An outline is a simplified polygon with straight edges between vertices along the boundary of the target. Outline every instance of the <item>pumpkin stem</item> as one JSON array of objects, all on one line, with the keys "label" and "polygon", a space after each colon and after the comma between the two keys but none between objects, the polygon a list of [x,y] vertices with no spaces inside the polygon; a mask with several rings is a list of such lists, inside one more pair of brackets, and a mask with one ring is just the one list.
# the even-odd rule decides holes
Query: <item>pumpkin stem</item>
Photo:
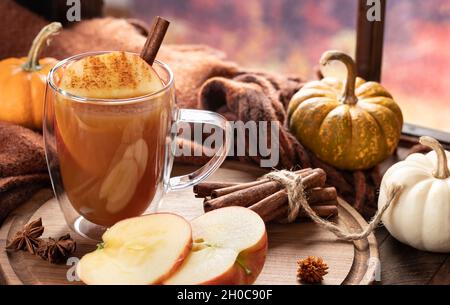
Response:
[{"label": "pumpkin stem", "polygon": [[341,99],[343,104],[355,105],[357,102],[357,98],[355,94],[356,74],[356,66],[354,60],[348,55],[342,52],[338,51],[326,51],[322,56],[319,63],[323,66],[327,65],[331,61],[337,60],[341,62],[346,66],[347,70],[347,77],[345,83],[345,88]]},{"label": "pumpkin stem", "polygon": [[27,56],[27,60],[22,67],[24,70],[30,72],[40,70],[39,61],[38,63],[39,58],[38,58],[41,51],[45,43],[48,43],[51,36],[55,35],[59,32],[62,27],[61,23],[57,22],[53,22],[42,28],[38,35],[34,39],[31,47]]},{"label": "pumpkin stem", "polygon": [[419,140],[421,144],[429,147],[435,151],[437,156],[437,167],[435,171],[433,173],[434,177],[438,179],[445,179],[449,177],[450,177],[450,172],[448,168],[447,158],[446,153],[444,149],[440,143],[435,139],[431,137],[426,136],[422,136]]}]

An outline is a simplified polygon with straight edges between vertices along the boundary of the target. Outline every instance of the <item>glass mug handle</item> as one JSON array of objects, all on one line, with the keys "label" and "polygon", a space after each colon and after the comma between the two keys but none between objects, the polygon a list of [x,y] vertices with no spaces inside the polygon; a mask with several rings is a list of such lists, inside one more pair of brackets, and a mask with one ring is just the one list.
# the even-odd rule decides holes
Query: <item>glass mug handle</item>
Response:
[{"label": "glass mug handle", "polygon": [[[216,151],[214,155],[206,164],[192,173],[180,176],[173,177],[169,179],[168,190],[178,190],[190,187],[204,180],[217,170],[226,158],[229,149],[231,136],[231,129],[227,120],[221,115],[210,111],[190,109],[180,109],[178,112],[178,120],[173,124],[186,123],[206,123],[222,129],[224,136],[222,145]],[[173,144],[176,144],[176,136],[173,141]],[[172,157],[174,151],[172,149]]]}]

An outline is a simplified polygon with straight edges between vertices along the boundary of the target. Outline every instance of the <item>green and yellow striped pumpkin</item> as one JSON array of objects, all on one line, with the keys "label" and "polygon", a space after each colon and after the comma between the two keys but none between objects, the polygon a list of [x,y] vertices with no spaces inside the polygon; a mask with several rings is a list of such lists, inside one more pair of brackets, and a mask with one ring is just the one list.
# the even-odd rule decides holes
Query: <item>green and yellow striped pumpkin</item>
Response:
[{"label": "green and yellow striped pumpkin", "polygon": [[330,51],[323,53],[320,64],[325,65],[334,60],[343,62],[347,69],[347,78],[343,80],[330,77],[308,83],[292,97],[288,109],[290,130],[302,144],[310,150],[320,159],[338,168],[348,170],[357,170],[371,168],[391,155],[397,146],[400,136],[403,123],[403,119],[401,110],[388,91],[376,82],[367,82],[356,76],[356,68],[353,59],[344,53],[336,51]]}]

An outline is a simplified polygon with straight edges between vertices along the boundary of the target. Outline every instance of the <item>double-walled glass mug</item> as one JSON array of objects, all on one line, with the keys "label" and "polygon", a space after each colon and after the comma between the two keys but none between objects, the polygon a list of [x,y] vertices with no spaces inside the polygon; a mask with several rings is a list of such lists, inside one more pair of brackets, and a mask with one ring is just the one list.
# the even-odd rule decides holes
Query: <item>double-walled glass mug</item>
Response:
[{"label": "double-walled glass mug", "polygon": [[[98,240],[106,228],[123,219],[144,214],[151,205],[151,210],[155,210],[166,191],[186,188],[202,181],[215,171],[224,160],[228,151],[230,132],[229,126],[224,118],[216,113],[199,110],[178,109],[175,104],[175,92],[173,74],[169,67],[161,62],[155,61],[153,67],[165,85],[162,90],[143,96],[124,99],[93,99],[73,95],[59,88],[59,79],[68,65],[87,56],[97,55],[107,52],[93,52],[75,56],[60,62],[49,72],[46,91],[44,124],[43,128],[47,162],[54,192],[67,222],[70,228],[85,237]],[[207,164],[190,174],[176,177],[170,177],[176,145],[176,125],[187,122],[210,124],[225,131],[221,145]]]}]

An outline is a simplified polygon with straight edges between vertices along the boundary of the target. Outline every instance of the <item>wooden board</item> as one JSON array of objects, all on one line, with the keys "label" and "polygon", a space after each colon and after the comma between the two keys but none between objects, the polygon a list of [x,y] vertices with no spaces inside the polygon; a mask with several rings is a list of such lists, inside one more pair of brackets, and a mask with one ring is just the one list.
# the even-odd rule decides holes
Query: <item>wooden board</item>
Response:
[{"label": "wooden board", "polygon": [[[321,256],[329,264],[329,273],[325,278],[323,284],[370,284],[377,270],[378,252],[376,240],[373,234],[366,239],[352,243],[340,241],[331,233],[320,228],[312,222],[305,221],[289,225],[273,224],[268,225],[269,249],[267,260],[263,270],[256,283],[261,284],[298,284],[296,277],[296,260],[310,255]],[[85,253],[95,249],[95,243],[87,240],[70,231],[66,225],[63,216],[55,199],[47,200],[51,195],[51,191],[47,189],[41,191],[31,200],[12,213],[5,221],[0,229],[0,282],[8,284],[81,284],[75,281],[69,281],[67,275],[72,275],[73,265],[51,265],[37,257],[25,252],[4,252],[6,241],[27,222],[42,217],[45,228],[44,237],[50,236],[56,237],[69,232],[77,242],[77,250],[74,256],[79,258]],[[173,211],[191,220],[203,213],[202,199],[195,198],[191,189],[169,193],[160,205],[159,211]],[[233,162],[227,162],[209,179],[224,181],[251,181],[265,173],[260,168]],[[367,224],[359,214],[343,200],[339,200],[339,215],[336,220],[339,225],[351,230],[359,230]],[[175,174],[192,171],[193,167],[179,166],[175,168]]]}]

